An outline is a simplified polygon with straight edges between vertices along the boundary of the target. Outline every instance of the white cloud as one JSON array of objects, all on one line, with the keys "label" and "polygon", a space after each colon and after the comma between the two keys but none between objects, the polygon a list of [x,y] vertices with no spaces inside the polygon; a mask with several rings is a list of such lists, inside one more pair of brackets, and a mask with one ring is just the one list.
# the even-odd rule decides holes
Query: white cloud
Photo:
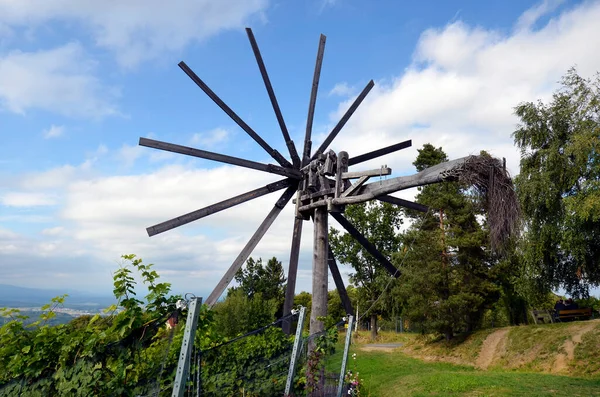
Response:
[{"label": "white cloud", "polygon": [[193,1],[177,0],[167,2],[159,0],[140,0],[104,2],[93,0],[59,0],[53,1],[21,0],[0,0],[0,22],[10,26],[36,26],[52,21],[70,22],[75,21],[91,32],[97,45],[113,52],[121,65],[131,68],[143,61],[155,58],[166,51],[179,51],[192,41],[201,41],[226,29],[240,28],[253,15],[259,16],[267,4],[267,0],[197,0]]},{"label": "white cloud", "polygon": [[43,137],[47,139],[59,137],[63,135],[65,130],[65,126],[61,126],[51,125],[51,127],[43,131]]},{"label": "white cloud", "polygon": [[47,206],[51,206],[56,204],[56,197],[43,193],[17,192],[9,192],[0,197],[0,201],[4,206],[15,207],[28,207]]},{"label": "white cloud", "polygon": [[333,95],[342,96],[348,96],[354,93],[354,88],[349,86],[347,82],[340,82],[342,83],[338,83],[332,88],[328,94],[330,96],[335,96]]},{"label": "white cloud", "polygon": [[526,11],[520,16],[516,24],[516,30],[527,30],[531,29],[536,22],[543,16],[555,10],[562,4],[566,1],[564,0],[543,0],[537,4]]},{"label": "white cloud", "polygon": [[193,135],[190,141],[191,144],[203,149],[209,149],[225,143],[229,140],[230,134],[228,130],[221,128],[217,128],[206,132],[193,134]]},{"label": "white cloud", "polygon": [[49,236],[56,236],[61,234],[64,233],[64,227],[60,226],[59,226],[51,228],[43,229],[41,233],[44,235]]},{"label": "white cloud", "polygon": [[[42,109],[69,116],[98,118],[117,114],[117,110],[112,103],[115,96],[115,92],[104,87],[93,74],[94,64],[85,54],[81,46],[76,43],[70,43],[57,48],[32,52],[13,51],[5,55],[0,55],[0,107],[16,113],[24,114],[28,109]],[[0,2],[0,11],[3,3]]]}]

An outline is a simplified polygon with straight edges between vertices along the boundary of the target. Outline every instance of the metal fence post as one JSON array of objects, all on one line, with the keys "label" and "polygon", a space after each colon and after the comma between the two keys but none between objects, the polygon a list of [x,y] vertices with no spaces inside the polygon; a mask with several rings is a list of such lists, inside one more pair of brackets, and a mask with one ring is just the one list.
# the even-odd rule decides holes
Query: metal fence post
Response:
[{"label": "metal fence post", "polygon": [[354,318],[351,314],[348,319],[348,327],[346,331],[345,347],[344,350],[341,367],[340,375],[338,385],[337,397],[341,397],[343,391],[345,374],[349,350],[350,346],[353,322],[354,322]]},{"label": "metal fence post", "polygon": [[184,394],[186,381],[189,369],[189,358],[191,354],[194,343],[194,338],[197,326],[199,314],[202,302],[202,298],[193,297],[190,301],[188,312],[187,320],[180,352],[177,370],[172,395],[172,397],[182,397]]},{"label": "metal fence post", "polygon": [[304,327],[304,324],[306,308],[304,307],[300,307],[298,322],[296,330],[295,338],[292,352],[286,385],[285,389],[284,396],[289,396],[292,384],[299,355],[301,351],[300,344],[302,340],[302,331]]}]

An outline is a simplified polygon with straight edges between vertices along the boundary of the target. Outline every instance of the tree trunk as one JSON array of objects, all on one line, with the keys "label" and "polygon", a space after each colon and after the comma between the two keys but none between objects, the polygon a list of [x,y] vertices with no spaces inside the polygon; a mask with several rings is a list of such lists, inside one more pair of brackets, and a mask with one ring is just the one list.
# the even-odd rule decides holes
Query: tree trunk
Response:
[{"label": "tree trunk", "polygon": [[375,341],[375,340],[377,336],[377,315],[375,314],[371,314],[370,325],[371,323],[371,337],[370,335],[371,341]]}]

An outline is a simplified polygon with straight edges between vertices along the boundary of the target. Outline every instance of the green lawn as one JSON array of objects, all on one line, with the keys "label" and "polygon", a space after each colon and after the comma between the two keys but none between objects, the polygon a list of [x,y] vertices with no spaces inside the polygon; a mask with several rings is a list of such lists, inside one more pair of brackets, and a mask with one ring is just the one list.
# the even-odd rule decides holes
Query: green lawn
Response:
[{"label": "green lawn", "polygon": [[[349,358],[348,368],[352,369],[355,365],[365,386],[363,395],[374,397],[419,396],[568,396],[600,396],[600,379],[586,379],[535,373],[497,370],[482,371],[469,367],[436,362],[424,362],[410,357],[400,352],[363,352],[354,345],[350,352],[357,354],[356,362]],[[328,360],[327,366],[330,371],[339,371],[343,346],[339,346],[335,355]]]}]

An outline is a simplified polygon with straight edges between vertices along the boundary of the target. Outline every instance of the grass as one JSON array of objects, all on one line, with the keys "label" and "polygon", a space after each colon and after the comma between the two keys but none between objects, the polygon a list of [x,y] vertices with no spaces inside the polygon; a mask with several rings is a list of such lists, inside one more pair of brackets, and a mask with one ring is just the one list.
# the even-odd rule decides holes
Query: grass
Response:
[{"label": "grass", "polygon": [[[451,364],[444,362],[427,362],[407,356],[399,349],[392,352],[376,351],[361,351],[361,346],[370,341],[361,337],[352,345],[347,369],[358,371],[365,387],[361,395],[373,397],[432,396],[525,396],[529,397],[544,396],[600,396],[600,362],[597,358],[600,347],[600,327],[585,335],[575,351],[575,359],[571,365],[572,369],[584,377],[575,377],[531,372],[544,369],[544,358],[556,354],[569,334],[569,323],[547,326],[513,327],[508,336],[507,347],[514,352],[513,357],[535,353],[541,356],[533,359],[530,364],[516,369],[502,366],[509,357],[500,357],[498,364],[489,370],[478,370],[472,366]],[[387,343],[402,342],[410,345],[409,350],[418,347],[431,350],[423,355],[436,353],[473,362],[485,338],[491,331],[485,331],[448,343],[443,342],[425,343],[421,338],[408,334],[399,335],[391,333],[381,335],[375,343]],[[343,335],[341,335],[335,354],[329,358],[326,364],[328,371],[339,372],[343,350]],[[357,354],[356,361],[352,360],[352,352]]]}]

